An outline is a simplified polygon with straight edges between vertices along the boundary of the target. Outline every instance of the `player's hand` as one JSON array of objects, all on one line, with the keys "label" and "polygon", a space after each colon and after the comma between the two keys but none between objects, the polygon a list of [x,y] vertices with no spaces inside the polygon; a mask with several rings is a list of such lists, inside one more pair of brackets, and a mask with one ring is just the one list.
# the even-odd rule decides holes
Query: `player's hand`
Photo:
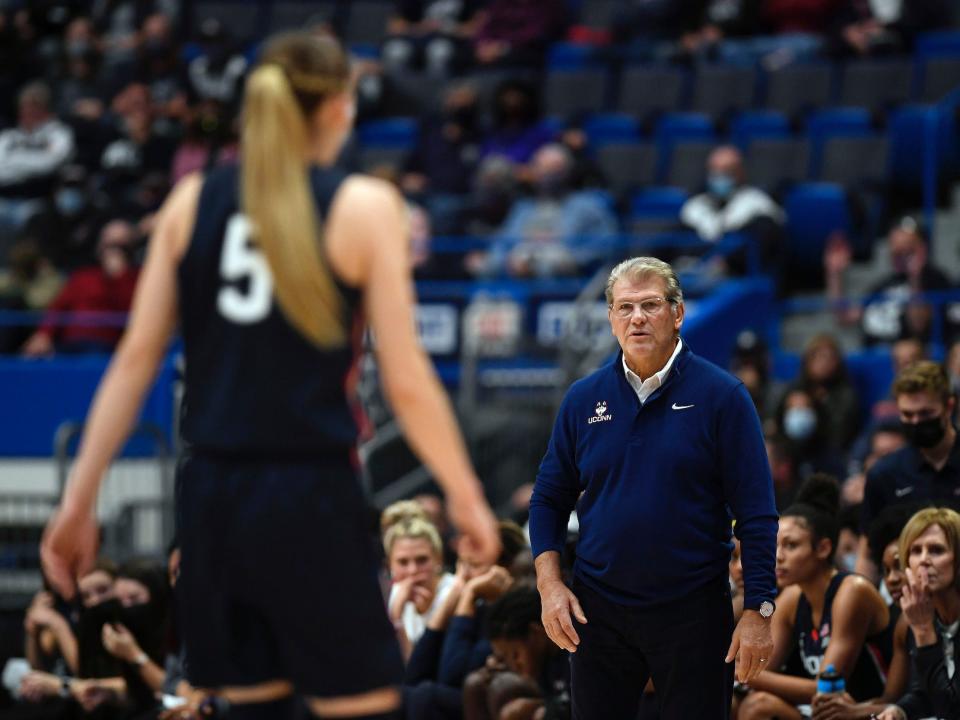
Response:
[{"label": "player's hand", "polygon": [[769,618],[764,618],[755,610],[745,610],[734,631],[732,640],[726,659],[727,663],[736,660],[736,680],[744,684],[748,683],[767,668],[773,649],[771,622]]},{"label": "player's hand", "polygon": [[542,607],[542,623],[547,634],[556,645],[570,652],[576,652],[580,639],[571,619],[575,618],[580,624],[587,624],[587,619],[578,600],[571,590],[560,580],[552,580],[543,584],[540,588]]},{"label": "player's hand", "polygon": [[459,549],[462,559],[474,565],[491,566],[497,559],[501,550],[497,521],[483,495],[479,492],[471,493],[460,491],[448,495],[447,509],[451,521],[463,536]]},{"label": "player's hand", "polygon": [[66,600],[71,600],[74,596],[77,586],[77,578],[89,572],[95,562],[98,544],[98,529],[92,512],[63,506],[56,509],[47,524],[41,543],[40,554],[43,571],[45,576],[56,591]]}]

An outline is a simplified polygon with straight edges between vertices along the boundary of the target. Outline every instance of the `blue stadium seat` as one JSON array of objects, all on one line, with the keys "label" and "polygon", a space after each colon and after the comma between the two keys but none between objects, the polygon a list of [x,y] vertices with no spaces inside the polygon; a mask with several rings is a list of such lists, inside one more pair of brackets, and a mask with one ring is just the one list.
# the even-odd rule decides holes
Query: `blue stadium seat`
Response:
[{"label": "blue stadium seat", "polygon": [[358,135],[361,146],[368,147],[411,149],[415,142],[417,134],[417,122],[410,118],[390,118],[363,123],[358,129]]},{"label": "blue stadium seat", "polygon": [[629,218],[630,224],[634,230],[646,230],[663,229],[670,226],[679,224],[679,216],[681,208],[690,195],[682,188],[664,187],[655,187],[639,191],[631,198]]},{"label": "blue stadium seat", "polygon": [[[891,177],[894,185],[901,188],[911,188],[917,191],[922,185],[924,158],[929,141],[928,118],[931,107],[922,105],[911,105],[903,107],[892,113],[889,123],[888,131],[891,162]],[[941,113],[936,124],[937,158],[939,171],[949,170],[952,166],[956,171],[959,147],[954,128],[949,115]]]},{"label": "blue stadium seat", "polygon": [[767,73],[763,80],[765,87],[765,107],[772,110],[778,110],[791,117],[797,117],[804,113],[830,105],[833,96],[834,74],[833,66],[825,63],[805,63],[791,65],[779,70]]},{"label": "blue stadium seat", "polygon": [[782,113],[775,111],[764,111],[744,111],[737,115],[733,120],[730,126],[730,142],[746,153],[751,142],[757,139],[787,139],[791,137],[790,124],[788,118]]},{"label": "blue stadium seat", "polygon": [[949,55],[960,56],[960,30],[945,30],[922,33],[917,39],[915,45],[915,55],[920,58]]},{"label": "blue stadium seat", "polygon": [[682,106],[687,89],[689,75],[684,69],[665,66],[639,65],[625,68],[621,75],[616,106],[619,111],[633,114],[645,121],[660,113],[678,111]]},{"label": "blue stadium seat", "polygon": [[638,141],[640,137],[640,129],[638,120],[631,115],[618,113],[594,115],[584,123],[583,128],[588,137],[590,144],[595,147],[599,147],[613,143],[626,143]]},{"label": "blue stadium seat", "polygon": [[596,50],[593,46],[581,43],[557,42],[550,46],[547,56],[547,69],[552,70],[575,70],[586,69],[597,64]]},{"label": "blue stadium seat", "polygon": [[673,148],[679,142],[716,142],[716,134],[712,121],[708,116],[697,113],[671,113],[663,116],[658,123],[655,132],[655,138],[658,150],[658,163],[657,176],[663,178],[668,174],[672,158]]},{"label": "blue stadium seat", "polygon": [[839,230],[850,236],[853,228],[846,194],[842,186],[826,183],[797,184],[788,194],[784,206],[787,217],[788,266],[794,274],[815,273],[818,278],[822,275],[822,256],[826,241],[832,233]]},{"label": "blue stadium seat", "polygon": [[812,115],[808,121],[806,130],[811,142],[811,169],[812,177],[819,177],[824,147],[828,139],[836,138],[846,138],[869,137],[873,132],[870,112],[863,108],[854,108],[848,107],[822,110]]}]

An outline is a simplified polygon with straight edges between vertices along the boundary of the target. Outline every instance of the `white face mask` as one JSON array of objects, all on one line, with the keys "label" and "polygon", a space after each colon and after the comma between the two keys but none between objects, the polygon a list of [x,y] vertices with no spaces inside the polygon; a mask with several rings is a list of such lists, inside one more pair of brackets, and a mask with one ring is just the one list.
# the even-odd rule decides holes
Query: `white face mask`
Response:
[{"label": "white face mask", "polygon": [[802,441],[808,439],[815,431],[817,422],[816,415],[813,409],[808,407],[790,408],[785,412],[783,422],[783,428],[786,435],[791,439],[797,441]]}]

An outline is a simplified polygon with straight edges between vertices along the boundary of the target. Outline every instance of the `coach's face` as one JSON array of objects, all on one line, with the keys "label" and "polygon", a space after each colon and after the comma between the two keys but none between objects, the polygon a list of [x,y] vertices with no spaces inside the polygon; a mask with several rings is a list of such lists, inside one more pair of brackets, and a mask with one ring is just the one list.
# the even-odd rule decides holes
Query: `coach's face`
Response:
[{"label": "coach's face", "polygon": [[641,375],[644,379],[664,365],[674,350],[676,338],[684,318],[684,307],[682,302],[675,307],[666,300],[666,282],[659,277],[654,276],[637,280],[625,277],[616,281],[612,289],[612,302],[608,314],[613,334],[617,339],[629,365],[635,373],[639,369],[644,371]]}]

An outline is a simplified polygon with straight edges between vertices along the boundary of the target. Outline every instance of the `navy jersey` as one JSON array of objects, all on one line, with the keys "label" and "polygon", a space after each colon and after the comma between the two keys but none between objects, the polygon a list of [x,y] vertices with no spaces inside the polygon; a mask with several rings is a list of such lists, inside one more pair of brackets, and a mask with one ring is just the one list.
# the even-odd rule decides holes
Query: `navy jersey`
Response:
[{"label": "navy jersey", "polygon": [[[182,437],[191,448],[232,455],[306,455],[348,451],[354,447],[358,432],[352,389],[361,336],[360,292],[335,279],[342,298],[342,318],[349,339],[344,348],[321,350],[290,324],[274,298],[272,277],[266,260],[251,238],[249,221],[238,209],[240,171],[236,164],[214,169],[203,182],[192,239],[178,270],[180,317],[186,357],[186,387]],[[324,219],[345,175],[329,169],[311,168],[310,179],[320,219]]]},{"label": "navy jersey", "polygon": [[[800,657],[801,674],[814,680],[819,674],[823,657],[829,644],[832,630],[832,603],[842,582],[850,573],[838,572],[831,580],[826,591],[821,619],[818,627],[814,628],[811,607],[805,595],[801,594],[797,607],[794,626],[794,637]],[[847,680],[846,690],[857,702],[882,695],[885,686],[886,670],[890,658],[882,655],[879,645],[886,630],[876,636],[867,638],[854,667]]]}]

